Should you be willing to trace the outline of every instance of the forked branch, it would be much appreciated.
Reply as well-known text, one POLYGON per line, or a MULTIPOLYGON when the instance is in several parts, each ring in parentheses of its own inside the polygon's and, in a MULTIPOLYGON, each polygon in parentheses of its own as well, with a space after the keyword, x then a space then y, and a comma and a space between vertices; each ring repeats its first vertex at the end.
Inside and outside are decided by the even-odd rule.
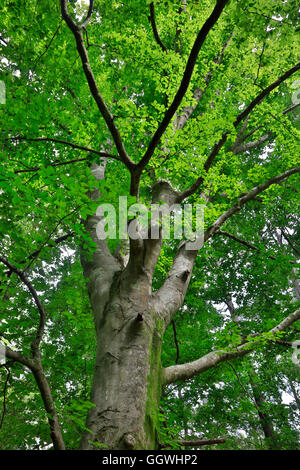
POLYGON ((94 0, 89 0, 89 5, 88 12, 86 17, 82 23, 78 24, 72 19, 68 12, 67 4, 68 0, 61 0, 61 5, 62 15, 66 22, 70 28, 70 29, 75 28, 79 29, 77 30, 81 30, 83 29, 87 26, 91 19, 91 17, 93 10, 93 6, 94 0))
MULTIPOLYGON (((185 242, 181 243, 174 259, 173 264, 162 286, 153 296, 153 301, 157 309, 161 314, 165 321, 167 327, 182 304, 188 287, 195 260, 199 249, 191 250, 186 250, 185 242)), ((259 194, 268 189, 271 185, 280 183, 290 176, 300 172, 300 166, 291 169, 281 174, 276 176, 253 188, 251 191, 239 198, 238 202, 231 207, 220 216, 204 233, 204 243, 213 236, 228 219, 241 210, 244 205, 255 198, 259 194)))
POLYGON ((167 127, 175 114, 183 99, 189 86, 198 55, 205 40, 209 32, 216 23, 220 16, 228 1, 229 0, 219 0, 216 5, 213 11, 202 27, 197 36, 189 56, 180 86, 170 106, 166 112, 163 119, 155 132, 143 157, 138 164, 139 171, 142 171, 149 162, 167 127))
POLYGON ((7 347, 5 349, 5 354, 7 358, 17 362, 29 368, 33 374, 41 394, 48 420, 51 438, 53 443, 54 449, 59 450, 65 450, 65 444, 61 432, 55 405, 50 387, 41 362, 39 347, 45 327, 46 313, 40 301, 36 291, 30 282, 21 270, 10 263, 7 259, 0 255, 0 262, 1 262, 11 270, 9 271, 16 273, 21 280, 26 286, 31 294, 38 308, 40 316, 40 321, 37 330, 35 338, 31 345, 32 354, 33 358, 26 357, 21 353, 17 351, 14 351, 7 347))

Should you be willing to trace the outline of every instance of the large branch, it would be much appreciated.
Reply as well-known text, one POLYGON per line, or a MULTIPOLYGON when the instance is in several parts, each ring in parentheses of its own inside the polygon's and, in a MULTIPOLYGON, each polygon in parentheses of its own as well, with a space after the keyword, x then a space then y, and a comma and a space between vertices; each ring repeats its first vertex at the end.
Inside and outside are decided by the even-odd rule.
POLYGON ((300 166, 291 169, 266 181, 260 185, 253 188, 250 192, 239 198, 239 202, 235 204, 218 218, 210 228, 205 231, 204 238, 205 241, 209 239, 224 223, 227 220, 240 210, 246 203, 254 199, 256 196, 264 191, 274 184, 278 184, 290 176, 299 172, 300 172, 300 166))
POLYGON ((255 141, 247 142, 244 143, 238 146, 233 146, 233 147, 228 150, 231 151, 235 154, 243 153, 243 152, 256 148, 266 142, 272 137, 272 133, 266 133, 255 141))
MULTIPOLYGON (((176 131, 180 130, 184 127, 195 110, 197 108, 209 85, 213 76, 213 67, 207 73, 204 79, 204 83, 203 87, 199 87, 194 90, 193 95, 193 105, 183 107, 178 116, 176 113, 175 115, 173 127, 175 132, 176 131)), ((213 60, 214 64, 220 65, 222 62, 224 57, 225 51, 233 35, 232 32, 229 37, 222 46, 221 52, 216 54, 213 60)))
POLYGON ((155 310, 159 312, 165 323, 165 328, 169 325, 172 319, 182 305, 191 277, 194 264, 197 254, 197 250, 186 250, 185 246, 185 242, 181 243, 174 259, 173 264, 161 288, 153 294, 152 300, 155 310))
MULTIPOLYGON (((226 438, 210 438, 212 439, 208 439, 188 440, 184 440, 178 441, 175 443, 179 445, 182 447, 200 447, 204 446, 209 445, 221 444, 226 442, 226 438)), ((160 444, 160 449, 167 448, 171 446, 168 444, 160 444)))
MULTIPOLYGON (((95 214, 87 216, 84 222, 84 226, 86 230, 95 244, 96 248, 92 254, 87 250, 82 247, 80 256, 83 269, 84 276, 87 280, 87 286, 91 304, 95 319, 96 329, 101 319, 104 307, 108 299, 111 285, 115 273, 121 269, 120 262, 111 253, 106 239, 100 239, 97 234, 97 227, 103 218, 103 216, 95 214)), ((91 171, 97 181, 101 181, 105 176, 105 162, 100 165, 92 162, 91 171)), ((100 196, 99 189, 95 187, 94 191, 87 192, 88 197, 93 200, 97 200, 100 196)))
MULTIPOLYGON (((153 294, 152 300, 155 308, 160 314, 164 320, 167 327, 173 317, 181 306, 183 302, 191 277, 194 263, 199 249, 191 250, 186 250, 186 242, 180 244, 172 266, 161 288, 153 294)), ((238 202, 221 215, 204 233, 204 242, 214 235, 225 222, 236 213, 240 211, 243 206, 272 185, 277 184, 294 174, 300 172, 300 166, 289 170, 279 175, 274 177, 255 187, 248 193, 239 198, 238 202)))
POLYGON ((5 356, 13 361, 17 362, 27 367, 31 370, 33 370, 34 366, 34 360, 25 356, 21 353, 19 351, 15 351, 7 347, 5 347, 5 356))
POLYGON ((178 442, 179 445, 185 447, 199 447, 209 445, 221 444, 226 442, 226 439, 224 438, 213 438, 209 439, 191 440, 183 440, 178 442))
POLYGON ((160 140, 166 129, 176 112, 189 86, 197 58, 203 44, 211 28, 215 25, 228 1, 229 0, 218 0, 216 5, 212 13, 202 27, 197 36, 189 56, 181 83, 172 103, 166 112, 162 121, 154 134, 144 155, 138 164, 138 168, 141 172, 150 160, 160 140))
POLYGON ((272 91, 275 89, 283 82, 291 76, 297 71, 300 69, 300 62, 297 63, 299 64, 297 64, 286 72, 274 82, 262 91, 246 108, 246 109, 239 114, 234 123, 234 126, 237 127, 250 113, 257 105, 261 103, 266 96, 272 91))
MULTIPOLYGON (((223 350, 215 351, 209 353, 197 360, 189 363, 167 367, 164 371, 164 381, 165 385, 175 382, 178 380, 187 380, 208 370, 220 363, 237 357, 241 357, 253 351, 256 345, 260 344, 260 340, 257 341, 245 343, 228 352, 223 350)), ((287 328, 300 319, 300 309, 298 309, 269 331, 271 333, 275 333, 286 330, 287 328)))
MULTIPOLYGON (((220 230, 216 232, 215 235, 222 235, 231 239, 243 245, 244 246, 260 253, 262 251, 261 250, 251 243, 226 231, 224 231, 220 230)), ((278 259, 275 256, 266 254, 267 258, 274 260, 278 259)), ((290 260, 288 261, 292 264, 296 264, 296 261, 292 260, 290 260)))
POLYGON ((120 158, 126 166, 130 169, 134 168, 134 164, 127 153, 118 129, 111 114, 108 109, 99 90, 90 64, 87 50, 85 46, 82 32, 87 23, 87 21, 91 14, 92 10, 92 0, 90 3, 90 7, 88 17, 82 25, 77 25, 70 16, 67 9, 67 0, 60 0, 62 16, 68 26, 73 34, 75 39, 78 52, 81 59, 83 70, 85 74, 89 88, 101 114, 103 117, 110 132, 119 154, 120 158))
MULTIPOLYGON (((268 95, 275 89, 283 82, 297 71, 300 69, 300 62, 297 64, 280 77, 274 82, 263 90, 242 112, 238 115, 233 124, 234 127, 237 128, 239 124, 247 118, 250 114, 253 109, 262 102, 264 98, 268 95)), ((227 141, 230 131, 225 131, 219 140, 214 146, 211 151, 204 164, 204 169, 207 173, 212 164, 222 148, 227 141)), ((204 181, 204 177, 201 176, 188 188, 179 194, 178 198, 178 202, 183 201, 187 197, 196 192, 200 186, 204 181)))
POLYGON ((93 11, 93 4, 94 0, 90 0, 89 5, 89 7, 87 15, 85 19, 80 25, 80 27, 84 29, 88 24, 90 22, 92 13, 93 11))
POLYGON ((31 345, 31 348, 33 353, 33 357, 39 357, 39 345, 41 341, 45 327, 46 313, 42 304, 38 296, 36 291, 31 283, 20 269, 14 266, 7 260, 2 256, 0 256, 0 261, 9 268, 12 272, 16 273, 23 283, 25 284, 34 300, 39 312, 40 319, 35 338, 31 345))
MULTIPOLYGON (((183 129, 194 112, 205 94, 212 79, 213 75, 213 67, 207 73, 204 79, 204 85, 195 89, 193 93, 193 102, 190 106, 186 106, 181 109, 180 113, 176 113, 173 123, 173 134, 177 131, 183 129)), ((220 65, 222 62, 224 57, 225 51, 234 33, 231 33, 229 37, 222 47, 221 54, 217 53, 213 60, 214 64, 220 65)), ((160 165, 164 165, 165 161, 169 159, 171 155, 169 153, 162 161, 160 165)), ((164 153, 168 151, 167 147, 163 149, 164 153)))

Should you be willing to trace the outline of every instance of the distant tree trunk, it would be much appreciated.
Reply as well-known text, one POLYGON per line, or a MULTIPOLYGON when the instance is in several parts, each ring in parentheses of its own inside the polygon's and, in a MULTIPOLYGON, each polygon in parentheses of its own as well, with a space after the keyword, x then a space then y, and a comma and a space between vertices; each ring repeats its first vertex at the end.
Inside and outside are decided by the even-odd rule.
POLYGON ((266 413, 264 410, 265 401, 257 383, 253 380, 253 374, 251 374, 251 379, 250 381, 253 394, 257 409, 260 422, 265 438, 268 450, 279 450, 279 449, 272 422, 271 418, 266 413))
POLYGON ((289 384, 296 403, 298 408, 299 411, 300 409, 300 400, 297 393, 296 389, 291 379, 288 379, 289 384))
MULTIPOLYGON (((271 419, 263 410, 265 402, 263 396, 255 379, 255 371, 252 365, 249 374, 251 387, 258 414, 260 422, 266 441, 267 445, 269 449, 278 449, 275 435, 271 419)), ((231 315, 232 321, 240 326, 239 319, 231 297, 229 294, 226 298, 225 302, 231 315)))

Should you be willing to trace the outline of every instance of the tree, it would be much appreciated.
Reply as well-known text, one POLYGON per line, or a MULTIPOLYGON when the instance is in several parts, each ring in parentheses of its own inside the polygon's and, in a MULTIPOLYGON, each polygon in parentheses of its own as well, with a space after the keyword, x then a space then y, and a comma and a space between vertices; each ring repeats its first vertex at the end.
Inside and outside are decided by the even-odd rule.
MULTIPOLYGON (((279 215, 288 222, 281 225, 292 245, 296 231, 299 196, 298 100, 293 87, 300 67, 297 40, 297 2, 252 2, 223 0, 199 2, 108 2, 90 0, 88 6, 75 1, 41 2, 5 0, 1 17, 1 45, 6 59, 0 64, 8 93, 3 115, 1 142, 5 166, 1 166, 1 293, 5 321, 1 330, 8 360, 23 365, 33 373, 22 372, 21 379, 36 381, 47 414, 54 448, 64 450, 67 431, 62 434, 56 403, 72 395, 73 376, 68 389, 57 393, 50 382, 60 389, 57 361, 65 384, 72 375, 72 362, 63 365, 59 356, 69 335, 75 363, 89 354, 96 356, 90 403, 86 396, 89 367, 80 378, 81 412, 89 408, 80 448, 154 449, 159 447, 159 406, 162 389, 175 382, 189 380, 224 362, 247 355, 263 342, 276 341, 300 319, 300 309, 286 296, 295 277, 296 262, 284 247, 270 243, 272 231, 264 227, 279 215), (241 264, 240 245, 253 252, 265 265, 253 268, 259 283, 265 270, 270 274, 264 288, 277 287, 260 312, 258 294, 253 292, 249 278, 245 290, 253 320, 246 333, 230 334, 228 344, 176 365, 162 366, 163 338, 176 315, 184 310, 186 294, 193 297, 195 311, 204 307, 198 292, 209 291, 213 302, 229 300, 222 279, 214 287, 214 275, 218 276, 218 260, 227 249, 225 239, 235 244, 234 259, 241 264), (163 204, 206 203, 203 248, 187 249, 188 240, 165 240, 160 229, 158 239, 99 240, 96 229, 102 218, 97 209, 101 201, 118 206, 118 197, 128 195, 128 203, 163 204), (94 318, 95 349, 90 319, 84 312, 92 310, 94 318), (81 299, 84 278, 90 305, 81 299), (64 260, 67 255, 75 257, 73 268, 64 260), (68 312, 76 302, 77 319, 68 312)), ((236 265, 228 266, 233 277, 236 265)))

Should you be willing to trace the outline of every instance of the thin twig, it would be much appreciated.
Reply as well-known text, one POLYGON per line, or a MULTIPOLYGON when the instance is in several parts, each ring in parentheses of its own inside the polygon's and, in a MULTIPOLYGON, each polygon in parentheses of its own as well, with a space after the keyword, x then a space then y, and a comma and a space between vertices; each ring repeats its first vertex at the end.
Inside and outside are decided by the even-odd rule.
POLYGON ((167 52, 167 48, 166 47, 161 40, 158 33, 155 18, 155 11, 154 4, 153 2, 149 4, 150 8, 150 12, 149 21, 150 21, 154 36, 157 43, 159 45, 163 52, 167 52))
POLYGON ((101 157, 106 158, 110 158, 120 160, 120 157, 117 155, 113 155, 106 152, 99 151, 67 141, 55 138, 45 137, 35 138, 31 138, 23 136, 14 136, 4 140, 7 141, 19 141, 24 140, 22 141, 39 142, 50 142, 57 143, 68 146, 72 147, 74 149, 82 150, 90 153, 98 155, 101 157))
POLYGON ((248 397, 250 402, 258 409, 258 407, 255 401, 252 400, 251 396, 241 381, 237 371, 233 365, 230 361, 226 361, 226 362, 232 369, 237 378, 238 382, 245 393, 248 397))
POLYGON ((295 247, 291 241, 289 236, 282 230, 284 229, 281 229, 281 232, 284 238, 285 238, 292 249, 299 257, 300 255, 300 251, 295 247))
POLYGON ((260 87, 260 85, 257 85, 257 82, 259 75, 262 63, 262 58, 264 53, 265 47, 265 43, 264 41, 261 53, 259 59, 259 63, 256 77, 254 83, 256 85, 260 87))
POLYGON ((47 44, 45 49, 42 54, 38 57, 34 63, 33 67, 33 71, 35 71, 38 63, 41 59, 47 52, 56 36, 59 30, 62 23, 62 19, 61 19, 59 24, 56 30, 48 44, 47 44))
MULTIPOLYGON (((49 166, 54 167, 68 165, 74 163, 80 162, 87 161, 87 158, 82 158, 78 159, 74 159, 69 161, 63 162, 61 162, 51 163, 46 166, 49 166)), ((41 170, 43 168, 41 167, 37 167, 33 168, 29 168, 25 169, 17 170, 14 171, 15 174, 25 173, 32 172, 37 172, 41 170)))

